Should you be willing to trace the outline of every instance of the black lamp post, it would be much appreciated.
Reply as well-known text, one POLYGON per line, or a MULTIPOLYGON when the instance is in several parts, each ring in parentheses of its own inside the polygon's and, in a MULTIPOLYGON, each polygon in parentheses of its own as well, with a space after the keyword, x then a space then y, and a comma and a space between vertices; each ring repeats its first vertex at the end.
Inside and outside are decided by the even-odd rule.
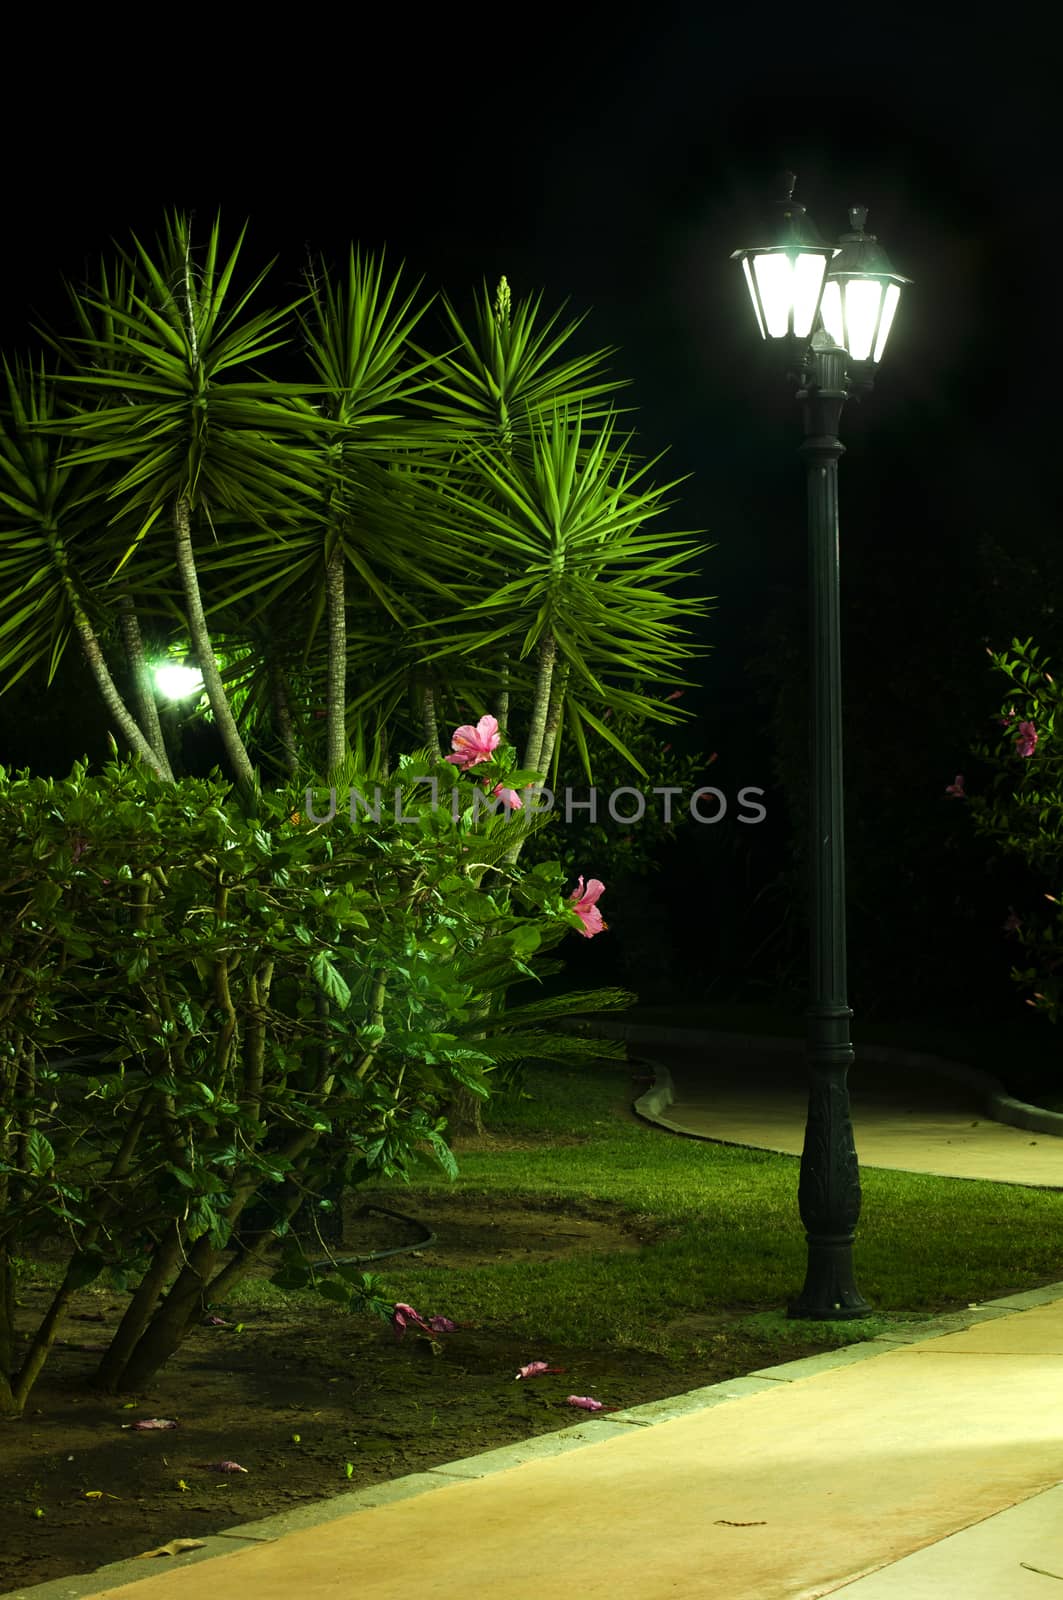
POLYGON ((844 450, 837 433, 842 409, 849 395, 871 389, 905 279, 895 273, 874 238, 863 232, 866 208, 850 209, 851 229, 835 247, 825 245, 801 205, 793 201, 794 175, 788 173, 772 242, 733 253, 743 267, 761 334, 782 348, 785 370, 799 381, 805 434, 800 453, 807 467, 810 615, 810 800, 809 839, 810 996, 807 1043, 809 1098, 798 1195, 808 1246, 806 1279, 800 1295, 787 1307, 790 1317, 849 1320, 870 1311, 853 1277, 852 1245, 861 1205, 860 1179, 850 1116, 847 1076, 853 1057, 847 996, 839 590, 837 463, 844 450))

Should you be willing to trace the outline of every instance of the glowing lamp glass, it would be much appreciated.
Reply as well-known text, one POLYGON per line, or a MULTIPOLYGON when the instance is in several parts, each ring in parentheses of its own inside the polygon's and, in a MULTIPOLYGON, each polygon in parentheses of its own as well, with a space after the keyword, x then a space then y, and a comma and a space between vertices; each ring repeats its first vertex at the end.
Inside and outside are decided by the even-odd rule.
POLYGON ((203 679, 199 670, 180 663, 166 662, 154 668, 154 681, 159 692, 165 699, 178 700, 190 697, 203 689, 203 679))

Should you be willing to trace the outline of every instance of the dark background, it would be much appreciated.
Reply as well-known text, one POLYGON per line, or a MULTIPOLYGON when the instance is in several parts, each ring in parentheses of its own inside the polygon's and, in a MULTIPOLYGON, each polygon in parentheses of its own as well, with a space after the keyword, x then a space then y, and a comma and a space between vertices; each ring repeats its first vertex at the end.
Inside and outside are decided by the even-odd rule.
MULTIPOLYGON (((692 6, 468 9, 428 14, 372 9, 285 19, 286 34, 218 14, 217 33, 154 20, 165 32, 68 40, 60 61, 52 38, 8 62, 15 102, 5 175, 4 349, 28 344, 31 316, 62 317, 61 273, 75 278, 132 229, 151 237, 168 206, 237 226, 250 217, 248 263, 280 256, 275 286, 296 285, 308 248, 340 260, 352 238, 465 305, 483 279, 590 313, 580 337, 587 349, 616 344, 646 453, 670 452, 660 471, 690 478, 677 493, 675 526, 703 529, 716 546, 705 561, 704 590, 716 596, 689 743, 719 757, 707 778, 732 796, 745 784, 767 789, 768 821, 686 829, 651 880, 614 898, 611 937, 580 948, 572 961, 581 979, 620 976, 653 998, 793 995, 804 983, 804 940, 800 892, 805 750, 805 531, 799 412, 784 381, 767 366, 731 250, 757 237, 775 173, 791 166, 801 198, 826 237, 844 229, 848 205, 863 203, 896 268, 911 277, 873 396, 845 408, 841 495, 851 969, 857 1015, 1000 1014, 1016 1007, 1001 922, 1040 891, 970 836, 961 804, 943 794, 957 770, 978 777, 970 755, 1000 701, 984 650, 1032 634, 1053 653, 1057 563, 1055 262, 1060 244, 1050 86, 1032 27, 1015 17, 992 33, 897 14, 753 12, 739 24, 692 6)), ((32 688, 0 706, 0 761, 60 771, 84 751, 104 757, 104 727, 72 666, 44 702, 32 688)))

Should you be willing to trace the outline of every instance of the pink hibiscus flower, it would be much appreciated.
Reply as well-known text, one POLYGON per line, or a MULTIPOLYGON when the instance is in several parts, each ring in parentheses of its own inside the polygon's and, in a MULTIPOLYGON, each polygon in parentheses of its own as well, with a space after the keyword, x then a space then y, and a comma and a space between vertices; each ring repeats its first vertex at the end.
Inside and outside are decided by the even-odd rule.
POLYGON ((583 933, 585 937, 592 937, 607 928, 596 903, 606 886, 599 880, 591 878, 584 889, 584 877, 580 875, 576 889, 568 898, 568 902, 583 922, 583 933))
POLYGON ((512 810, 523 810, 523 802, 518 793, 513 789, 497 784, 491 793, 502 800, 512 810))
POLYGON ((490 715, 484 715, 474 727, 468 724, 458 727, 452 737, 452 748, 455 753, 448 755, 445 759, 465 770, 489 759, 500 741, 497 719, 490 715))
POLYGON ((954 797, 965 798, 964 779, 964 775, 961 773, 956 775, 954 782, 946 787, 946 793, 954 797))
POLYGON ((1018 725, 1018 736, 1015 741, 1016 750, 1021 757, 1028 757, 1033 754, 1039 737, 1034 724, 1028 721, 1020 721, 1018 725))

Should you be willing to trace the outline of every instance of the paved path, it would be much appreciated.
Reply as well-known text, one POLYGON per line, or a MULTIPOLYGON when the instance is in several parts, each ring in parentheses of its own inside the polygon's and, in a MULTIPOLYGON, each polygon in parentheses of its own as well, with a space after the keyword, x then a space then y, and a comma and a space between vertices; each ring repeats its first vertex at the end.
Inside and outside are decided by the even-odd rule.
MULTIPOLYGON (((855 1140, 861 1165, 1063 1189, 1063 1136, 998 1123, 986 1114, 984 1091, 912 1067, 858 1059, 849 1079, 855 1140)), ((675 1098, 651 1118, 663 1126, 689 1135, 797 1155, 801 1154, 807 1101, 805 1072, 799 1048, 790 1054, 750 1045, 738 1051, 707 1038, 700 1045, 650 1040, 628 1046, 633 1054, 641 1048, 669 1069, 675 1098)))
MULTIPOLYGON (((878 1339, 630 1410, 587 1419, 574 1427, 237 1529, 160 1570, 138 1561, 17 1593, 18 1600, 199 1600, 208 1593, 264 1600, 573 1600, 817 1600, 1051 1600, 1063 1591, 1063 1281, 914 1327, 897 1324, 878 1339)), ((1020 1183, 1063 1185, 1063 1140, 990 1123, 965 1091, 867 1067, 852 1075, 858 1146, 866 1163, 1020 1183)), ((724 1048, 717 1038, 689 1051, 662 1044, 651 1052, 674 1067, 678 1098, 661 1113, 685 1132, 798 1154, 805 1109, 799 1060, 724 1048)), ((193 1532, 168 1523, 159 1538, 193 1532)))

